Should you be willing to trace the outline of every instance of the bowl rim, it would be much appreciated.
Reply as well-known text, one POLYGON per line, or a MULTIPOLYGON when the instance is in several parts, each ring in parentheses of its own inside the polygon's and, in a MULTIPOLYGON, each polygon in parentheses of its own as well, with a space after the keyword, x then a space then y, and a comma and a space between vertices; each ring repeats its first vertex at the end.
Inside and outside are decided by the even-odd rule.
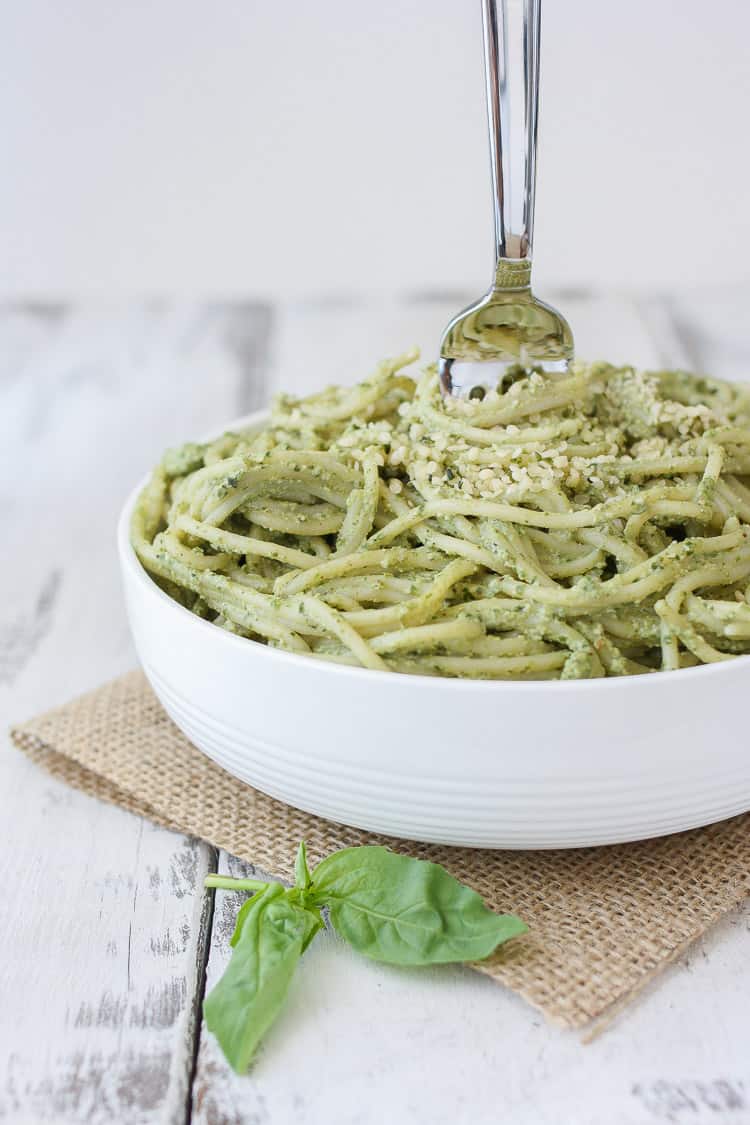
MULTIPOLYGON (((198 630, 209 630, 215 641, 226 646, 239 646, 239 651, 248 651, 248 645, 257 654, 284 664, 290 664, 336 678, 352 676, 381 686, 414 686, 417 691, 431 688, 454 693, 488 693, 503 694, 545 692, 588 692, 652 690, 654 684, 667 683, 674 685, 687 679, 720 675, 731 669, 739 671, 750 664, 750 654, 736 656, 729 660, 648 675, 606 677, 563 680, 487 680, 392 672, 385 674, 378 670, 313 659, 307 655, 277 649, 219 628, 194 614, 165 593, 152 578, 138 558, 130 540, 130 522, 135 503, 150 478, 150 471, 129 492, 118 517, 116 533, 118 554, 123 577, 130 576, 147 595, 155 596, 167 612, 175 613, 198 630)), ((208 442, 226 432, 260 423, 269 415, 266 408, 243 415, 201 439, 208 442)))

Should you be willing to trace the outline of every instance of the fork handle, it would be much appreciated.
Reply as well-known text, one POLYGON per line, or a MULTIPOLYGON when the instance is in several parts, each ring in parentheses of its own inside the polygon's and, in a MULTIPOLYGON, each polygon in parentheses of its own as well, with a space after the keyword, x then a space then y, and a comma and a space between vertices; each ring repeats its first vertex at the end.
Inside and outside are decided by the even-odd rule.
POLYGON ((497 285, 517 287, 518 282, 528 285, 532 252, 536 164, 541 0, 482 0, 485 72, 495 225, 497 285))

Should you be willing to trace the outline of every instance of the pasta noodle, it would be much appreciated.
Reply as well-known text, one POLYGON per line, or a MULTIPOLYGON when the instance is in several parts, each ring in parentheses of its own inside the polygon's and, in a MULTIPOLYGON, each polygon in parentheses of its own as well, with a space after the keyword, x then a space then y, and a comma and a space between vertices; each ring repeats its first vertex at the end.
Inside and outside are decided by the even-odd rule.
POLYGON ((682 668, 750 653, 750 394, 742 387, 677 371, 646 372, 604 364, 575 364, 566 376, 519 371, 508 389, 468 401, 442 401, 434 368, 412 377, 403 370, 418 357, 416 351, 380 365, 372 377, 352 389, 332 387, 307 398, 278 397, 265 427, 168 451, 133 510, 131 537, 140 562, 169 595, 221 629, 311 658, 398 672, 473 678, 556 679, 625 675, 682 668))

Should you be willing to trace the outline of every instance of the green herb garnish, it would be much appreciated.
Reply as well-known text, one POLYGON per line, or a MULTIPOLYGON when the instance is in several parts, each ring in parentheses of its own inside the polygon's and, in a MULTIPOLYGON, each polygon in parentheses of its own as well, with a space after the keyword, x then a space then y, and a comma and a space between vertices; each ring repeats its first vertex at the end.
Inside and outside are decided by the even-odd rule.
POLYGON ((456 880, 440 865, 397 854, 381 846, 352 847, 331 854, 310 873, 304 843, 300 844, 295 865, 295 886, 286 890, 280 883, 211 875, 204 880, 208 887, 252 892, 239 911, 231 943, 233 951, 227 970, 203 1003, 207 1027, 216 1037, 230 1065, 239 1073, 246 1071, 260 1041, 280 1011, 298 960, 323 924, 322 908, 327 908, 332 926, 355 950, 376 960, 404 967, 481 960, 506 941, 527 931, 527 926, 515 915, 496 915, 475 891, 456 880))

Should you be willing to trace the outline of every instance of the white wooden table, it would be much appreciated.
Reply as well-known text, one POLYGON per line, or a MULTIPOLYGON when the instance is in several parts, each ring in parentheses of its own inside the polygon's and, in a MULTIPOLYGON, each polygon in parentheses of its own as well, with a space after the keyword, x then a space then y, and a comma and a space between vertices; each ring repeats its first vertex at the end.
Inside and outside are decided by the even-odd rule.
MULTIPOLYGON (((237 863, 201 842, 171 833, 63 787, 5 745, 0 753, 0 1120, 25 1125, 42 1122, 231 1125, 403 1125, 613 1125, 750 1123, 749 908, 732 914, 665 974, 599 1040, 584 1046, 577 1035, 551 1028, 520 999, 466 969, 401 972, 360 960, 327 933, 314 944, 294 982, 289 1003, 248 1078, 234 1078, 200 1023, 200 998, 225 965, 235 903, 220 892, 214 908, 201 887, 206 871, 236 869, 237 863)), ((117 511, 128 489, 167 447, 260 405, 281 385, 297 392, 366 375, 373 360, 417 342, 429 351, 462 296, 424 294, 386 301, 331 297, 297 305, 136 303, 121 307, 35 305, 7 307, 0 318, 0 516, 3 599, 0 603, 0 711, 3 728, 127 670, 135 661, 121 601, 113 535, 117 511)), ((750 376, 749 292, 692 294, 667 302, 567 294, 555 295, 576 329, 579 354, 651 364, 678 363, 732 377, 750 376)))

